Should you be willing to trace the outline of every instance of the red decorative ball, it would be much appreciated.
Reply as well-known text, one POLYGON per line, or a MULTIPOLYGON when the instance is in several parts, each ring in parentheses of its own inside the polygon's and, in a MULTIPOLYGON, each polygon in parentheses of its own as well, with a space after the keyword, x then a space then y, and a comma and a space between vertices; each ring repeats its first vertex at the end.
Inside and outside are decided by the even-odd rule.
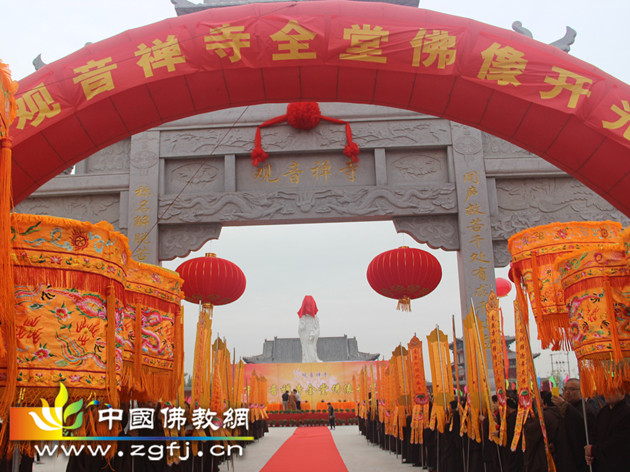
POLYGON ((210 303, 214 305, 225 305, 238 299, 244 292, 246 285, 246 280, 243 272, 238 266, 227 260, 219 258, 212 254, 207 254, 206 256, 192 259, 181 264, 176 270, 184 281, 182 289, 185 295, 185 300, 194 303, 210 303))
POLYGON ((269 156, 262 148, 258 147, 256 147, 250 153, 253 165, 256 166, 265 161, 269 156))
POLYGON ((376 292, 389 298, 398 299, 400 303, 405 303, 409 306, 409 300, 422 297, 430 293, 439 285, 442 275, 440 263, 433 255, 423 250, 406 247, 401 247, 383 253, 375 257, 369 265, 367 272, 367 278, 370 285, 376 292))
POLYGON ((321 117, 321 112, 318 103, 314 102, 296 102, 288 104, 287 109, 287 123, 296 129, 309 130, 314 128, 319 124, 321 117))
POLYGON ((497 296, 500 298, 507 296, 509 292, 510 292, 512 287, 512 283, 508 280, 504 278, 498 277, 497 276, 496 281, 497 296))
POLYGON ((352 162, 356 163, 359 161, 358 156, 359 152, 359 148, 357 144, 353 142, 352 142, 348 144, 347 144, 344 149, 343 154, 350 158, 352 162))

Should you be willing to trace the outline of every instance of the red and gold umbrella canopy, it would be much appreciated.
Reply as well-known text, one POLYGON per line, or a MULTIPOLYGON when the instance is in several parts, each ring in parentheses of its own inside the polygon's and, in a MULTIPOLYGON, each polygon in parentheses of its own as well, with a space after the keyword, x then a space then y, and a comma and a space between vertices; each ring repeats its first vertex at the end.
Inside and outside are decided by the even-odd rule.
POLYGON ((367 277, 370 286, 378 293, 386 297, 399 300, 397 309, 404 311, 410 311, 410 300, 425 296, 433 291, 441 281, 442 271, 439 262, 434 256, 427 252, 419 249, 404 246, 380 254, 374 258, 368 266, 367 277))

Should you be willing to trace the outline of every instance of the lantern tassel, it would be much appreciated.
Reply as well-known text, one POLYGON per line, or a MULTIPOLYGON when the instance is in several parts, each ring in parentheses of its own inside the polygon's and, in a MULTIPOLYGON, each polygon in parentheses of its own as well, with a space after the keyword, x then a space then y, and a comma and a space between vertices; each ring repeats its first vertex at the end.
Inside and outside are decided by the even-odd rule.
POLYGON ((411 312, 411 299, 406 296, 401 297, 403 298, 398 299, 398 301, 397 310, 407 312, 411 312))

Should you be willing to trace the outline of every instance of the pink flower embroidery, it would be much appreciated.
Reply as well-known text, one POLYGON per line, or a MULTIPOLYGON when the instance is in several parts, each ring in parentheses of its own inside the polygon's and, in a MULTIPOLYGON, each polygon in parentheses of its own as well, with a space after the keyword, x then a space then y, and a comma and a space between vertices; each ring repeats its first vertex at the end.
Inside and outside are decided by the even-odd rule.
POLYGON ((55 314, 61 322, 62 321, 66 321, 70 316, 67 309, 63 306, 55 310, 55 314))
POLYGON ((50 357, 50 351, 46 349, 42 348, 41 348, 34 352, 36 357, 40 360, 50 357))
POLYGON ((57 256, 51 256, 50 258, 50 262, 56 264, 61 264, 62 260, 61 257, 57 256))

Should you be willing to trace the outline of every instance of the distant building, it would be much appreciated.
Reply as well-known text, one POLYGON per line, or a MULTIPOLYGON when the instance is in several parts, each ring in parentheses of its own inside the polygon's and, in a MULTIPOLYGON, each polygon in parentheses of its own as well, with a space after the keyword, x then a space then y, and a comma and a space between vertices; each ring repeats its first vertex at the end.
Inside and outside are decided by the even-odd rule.
MULTIPOLYGON (((317 350, 318 358, 323 362, 358 361, 370 361, 378 359, 380 354, 363 353, 358 350, 358 343, 356 337, 349 338, 347 335, 336 337, 319 337, 317 344, 317 350)), ((302 350, 300 338, 282 338, 274 337, 273 340, 265 340, 263 346, 263 353, 258 355, 242 358, 247 363, 257 364, 276 363, 302 363, 302 350)))
MULTIPOLYGON (((508 381, 516 381, 516 353, 508 348, 515 342, 515 337, 506 335, 505 339, 507 347, 508 365, 508 381)), ((462 338, 457 338, 458 358, 458 369, 460 385, 465 385, 466 381, 466 373, 464 351, 464 342, 462 338)), ((491 360, 488 358, 488 369, 492 369, 491 360)), ((533 353, 532 355, 534 359, 539 357, 540 353, 533 353)), ((455 366, 453 361, 452 368, 453 375, 455 375, 455 366)), ((449 343, 449 347, 453 350, 453 343, 449 343)))

